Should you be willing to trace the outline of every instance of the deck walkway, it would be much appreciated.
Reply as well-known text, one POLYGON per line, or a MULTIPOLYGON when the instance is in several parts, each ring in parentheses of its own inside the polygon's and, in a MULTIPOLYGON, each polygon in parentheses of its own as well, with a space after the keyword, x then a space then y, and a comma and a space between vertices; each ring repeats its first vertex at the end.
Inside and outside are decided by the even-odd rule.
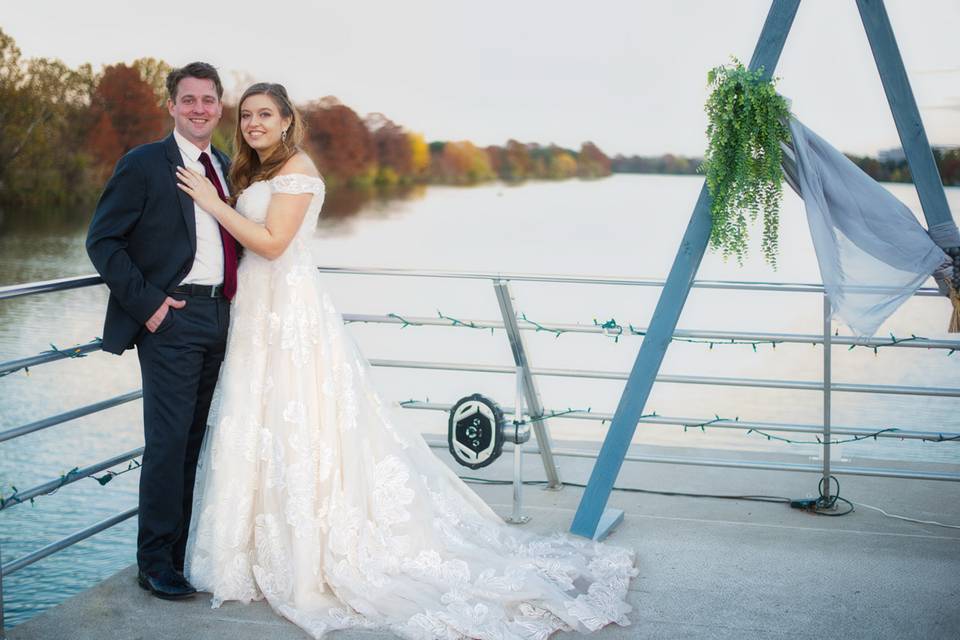
MULTIPOLYGON (((633 608, 630 627, 608 627, 591 636, 599 640, 636 638, 775 639, 957 639, 960 633, 960 530, 903 522, 864 508, 837 518, 812 516, 779 504, 666 496, 614 491, 610 504, 626 510, 625 520, 608 540, 637 548, 640 576, 633 582, 629 596, 633 608)), ((275 614, 262 602, 247 606, 230 604, 211 611, 206 595, 187 602, 163 602, 136 588, 134 568, 130 566, 104 582, 7 632, 11 640, 163 639, 302 640, 308 636, 275 614)), ((816 487, 817 476, 809 474, 627 462, 617 485, 671 491, 806 496, 816 487)), ((841 476, 841 496, 898 513, 955 524, 960 523, 960 491, 955 483, 841 476)), ((525 492, 525 511, 533 520, 525 526, 542 533, 568 529, 582 490, 569 487, 557 492, 530 487, 525 492)), ((510 487, 472 485, 500 514, 510 512, 510 487)), ((592 460, 561 458, 561 477, 571 482, 585 482, 592 460)), ((367 631, 341 631, 327 636, 333 640, 394 638, 392 634, 367 631)), ((480 476, 507 478, 512 464, 507 456, 480 476)), ((543 477, 538 459, 527 456, 527 478, 543 477)), ((938 470, 957 472, 956 466, 938 470)), ((576 637, 558 633, 554 638, 576 637)))

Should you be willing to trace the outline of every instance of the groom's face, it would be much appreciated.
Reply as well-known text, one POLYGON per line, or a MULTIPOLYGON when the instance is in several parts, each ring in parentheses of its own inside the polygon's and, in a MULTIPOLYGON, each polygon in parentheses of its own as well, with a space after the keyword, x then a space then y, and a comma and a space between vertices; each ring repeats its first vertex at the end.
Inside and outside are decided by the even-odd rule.
POLYGON ((168 111, 174 120, 176 130, 198 147, 202 149, 208 145, 222 114, 222 103, 218 96, 213 80, 188 77, 178 83, 175 101, 167 101, 168 111))

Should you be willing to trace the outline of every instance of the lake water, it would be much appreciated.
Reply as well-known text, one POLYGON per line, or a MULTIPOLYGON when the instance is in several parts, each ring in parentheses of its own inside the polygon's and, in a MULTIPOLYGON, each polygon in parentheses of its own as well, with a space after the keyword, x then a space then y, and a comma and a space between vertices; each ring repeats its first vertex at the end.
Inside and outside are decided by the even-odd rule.
MULTIPOLYGON (((414 189, 403 199, 354 202, 324 214, 316 235, 316 260, 323 265, 550 273, 665 278, 703 181, 698 177, 618 175, 600 180, 414 189)), ((14 485, 23 489, 142 445, 139 401, 1 444, 0 487, 7 496, 14 485)), ((130 351, 123 358, 101 353, 41 366, 0 379, 0 430, 139 388, 138 360, 130 351)), ((493 287, 486 281, 327 274, 322 277, 342 312, 434 317, 439 312, 458 319, 500 319, 493 287)), ((3 581, 7 626, 15 625, 134 561, 135 523, 131 520, 17 573, 3 581)), ((137 472, 121 475, 105 487, 86 479, 0 515, 0 549, 5 562, 136 504, 137 472)), ((104 286, 0 302, 0 361, 89 341, 100 334, 106 295, 104 286)), ((657 384, 645 409, 666 415, 818 424, 822 417, 821 395, 816 392, 657 384)), ((680 320, 679 328, 773 332, 821 333, 822 297, 815 294, 741 293, 693 290, 680 320)), ((512 283, 516 307, 534 321, 589 324, 613 318, 622 325, 647 326, 660 292, 657 288, 512 283)), ((502 331, 350 324, 350 330, 369 358, 511 364, 510 347, 502 331)), ((822 348, 806 345, 708 347, 676 342, 669 349, 661 373, 819 381, 822 374, 822 348)), ((0 238, 0 285, 93 273, 83 247, 85 220, 72 225, 8 225, 0 238)), ((960 354, 914 349, 835 349, 833 381, 957 387, 960 354)), ((897 427, 960 433, 957 399, 834 393, 833 424, 876 428, 897 427)), ((708 253, 697 276, 702 279, 820 282, 801 202, 789 192, 783 201, 779 270, 764 265, 756 245, 744 267, 708 253)), ((511 376, 381 368, 374 373, 385 399, 450 402, 476 391, 512 406, 514 384, 511 376)), ((532 364, 542 367, 629 371, 641 342, 636 336, 617 341, 598 335, 524 332, 532 364)), ((817 446, 773 442, 737 431, 640 425, 634 441, 651 446, 688 446, 716 450, 819 453, 817 446)), ((892 440, 842 445, 842 457, 857 465, 884 465, 885 461, 936 462, 960 469, 960 444, 892 440)), ((624 383, 542 377, 538 382, 545 407, 614 412, 624 383)), ((877 334, 945 338, 949 304, 942 298, 915 298, 898 311, 877 334)), ((600 440, 607 430, 599 422, 552 420, 555 439, 600 440)), ((431 433, 445 433, 444 413, 397 410, 397 420, 431 433)), ((918 200, 912 185, 886 186, 918 213, 918 200)), ((946 191, 952 210, 960 212, 960 188, 946 191)))

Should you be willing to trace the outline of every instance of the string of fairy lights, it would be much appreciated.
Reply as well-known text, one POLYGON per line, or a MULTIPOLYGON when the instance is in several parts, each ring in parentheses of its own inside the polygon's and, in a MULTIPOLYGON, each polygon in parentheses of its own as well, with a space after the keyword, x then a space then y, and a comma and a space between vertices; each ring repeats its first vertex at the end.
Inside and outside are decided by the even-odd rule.
MULTIPOLYGON (((767 339, 753 340, 732 338, 726 339, 710 339, 673 336, 670 342, 678 342, 707 345, 709 350, 713 350, 715 346, 750 346, 753 351, 757 353, 758 347, 768 345, 775 350, 777 345, 784 344, 785 340, 767 339)), ((647 331, 636 327, 631 323, 624 325, 611 318, 602 322, 594 317, 591 325, 599 328, 604 336, 618 343, 623 335, 646 337, 647 331)), ((62 349, 51 343, 49 349, 38 354, 39 357, 55 354, 70 359, 82 358, 89 355, 83 351, 94 349, 101 343, 101 338, 96 338, 90 343, 62 349)), ((925 337, 912 334, 907 338, 899 338, 890 332, 890 343, 875 343, 865 342, 848 345, 848 352, 857 349, 870 349, 877 355, 882 348, 892 347, 909 342, 929 341, 925 337)), ((471 320, 462 320, 437 310, 437 318, 448 322, 451 327, 461 327, 479 330, 489 330, 492 335, 498 327, 490 326, 482 326, 471 320)), ((570 329, 545 325, 528 317, 525 313, 521 313, 519 318, 537 332, 551 333, 557 338, 566 333, 576 332, 570 329)), ((390 312, 385 317, 400 321, 401 329, 426 326, 424 323, 390 312)), ((30 370, 28 364, 0 372, 0 378, 22 370, 29 376, 30 370)), ((345 324, 377 322, 369 319, 346 319, 345 324)), ((945 349, 947 356, 951 356, 959 349, 945 349)), ((811 342, 814 347, 820 342, 811 342)))
MULTIPOLYGON (((728 346, 733 345, 750 346, 755 353, 758 347, 768 345, 775 350, 777 345, 784 344, 785 340, 767 339, 753 340, 732 338, 726 339, 708 339, 673 336, 670 341, 707 345, 710 350, 717 346, 728 346)), ((603 335, 618 343, 623 335, 645 337, 648 332, 629 323, 624 325, 611 318, 602 322, 594 317, 591 325, 600 329, 603 335)), ((856 349, 870 349, 876 356, 882 348, 893 347, 903 343, 912 342, 928 341, 928 338, 911 334, 909 338, 899 338, 890 332, 890 343, 877 343, 865 342, 848 345, 848 351, 856 349)), ((526 323, 536 332, 552 333, 558 339, 562 334, 578 332, 570 329, 545 325, 528 317, 526 313, 521 313, 519 319, 526 323)), ((437 318, 448 322, 450 326, 486 330, 493 334, 497 326, 482 326, 471 320, 462 320, 437 310, 437 318)), ((400 321, 401 328, 426 326, 426 324, 391 312, 385 316, 400 321)), ((344 323, 368 323, 377 321, 366 319, 347 319, 344 323)), ((958 349, 952 348, 946 350, 946 356, 952 356, 958 349)), ((817 346, 820 342, 813 341, 812 345, 817 346)), ((429 323, 435 327, 437 323, 429 323)), ((834 335, 839 336, 838 330, 834 335)))
MULTIPOLYGON (((98 345, 102 342, 100 338, 95 338, 92 342, 87 345, 79 345, 65 349, 61 349, 52 343, 49 344, 51 348, 40 353, 38 357, 57 354, 68 359, 85 358, 88 354, 83 352, 83 348, 95 345, 100 346, 98 345)), ((0 378, 4 377, 18 371, 22 371, 29 376, 30 372, 29 366, 23 364, 23 366, 0 372, 0 378)))
MULTIPOLYGON (((776 435, 758 428, 750 428, 745 430, 745 435, 756 435, 765 437, 769 441, 777 441, 789 444, 810 445, 837 445, 851 443, 871 439, 875 441, 883 434, 894 434, 902 430, 894 427, 887 427, 865 434, 858 434, 848 438, 826 440, 816 435, 814 440, 798 440, 776 435)), ((512 420, 511 424, 522 425, 565 415, 591 413, 591 407, 579 409, 568 408, 562 411, 555 411, 519 420, 512 420)), ((720 423, 730 424, 739 422, 739 417, 727 418, 717 415, 713 418, 702 422, 679 423, 685 433, 691 430, 699 430, 704 433, 707 427, 720 423)), ((937 434, 918 438, 922 442, 931 442, 935 443, 953 441, 960 441, 960 434, 936 432, 937 434)), ((431 403, 428 397, 423 402, 412 398, 399 402, 400 406, 407 407, 431 403)), ((649 418, 663 417, 655 411, 640 416, 639 421, 649 418)), ((609 420, 602 418, 601 425, 605 425, 609 420)))
MULTIPOLYGON (((822 445, 826 444, 837 445, 857 442, 871 439, 875 440, 883 434, 894 434, 900 429, 889 427, 880 429, 868 434, 860 434, 847 438, 826 440, 816 435, 814 440, 797 440, 778 435, 756 428, 747 429, 745 435, 755 434, 764 437, 769 441, 775 441, 797 445, 822 445)), ((79 470, 77 466, 60 476, 54 487, 44 493, 35 495, 25 500, 19 497, 19 491, 15 486, 11 486, 12 494, 8 496, 0 496, 0 509, 27 501, 33 504, 36 496, 53 494, 62 487, 76 480, 79 470)), ((571 414, 591 413, 591 406, 582 409, 570 408, 560 411, 555 411, 510 422, 518 426, 571 414)), ((139 468, 142 463, 138 458, 134 458, 128 464, 126 468, 120 471, 110 471, 98 476, 88 476, 98 482, 100 486, 104 486, 117 477, 139 468)), ((712 419, 698 423, 689 423, 681 425, 684 432, 698 429, 704 433, 709 426, 719 423, 737 422, 740 418, 728 419, 717 415, 712 419)), ((922 438, 920 442, 943 442, 960 440, 960 434, 938 435, 922 438)), ((409 406, 421 403, 413 398, 399 402, 399 406, 409 406)), ((641 415, 640 419, 658 417, 657 412, 641 415)), ((602 420, 600 424, 605 424, 608 420, 602 420)), ((426 398, 425 403, 429 404, 429 398, 426 398)))
MULTIPOLYGON (((57 492, 62 487, 79 479, 79 466, 74 468, 60 475, 54 486, 47 491, 33 496, 27 499, 22 499, 16 486, 11 485, 12 493, 8 496, 0 495, 0 510, 28 501, 33 506, 35 498, 44 495, 51 495, 57 492)), ((143 463, 137 458, 130 460, 126 468, 120 471, 110 470, 100 476, 92 475, 86 476, 97 481, 100 486, 104 486, 117 477, 141 467, 143 463)))
MULTIPOLYGON (((900 430, 891 426, 866 434, 859 434, 848 438, 825 440, 818 435, 812 440, 797 440, 755 428, 745 430, 745 435, 757 435, 767 440, 797 445, 835 445, 853 443, 871 439, 875 440, 883 434, 894 434, 900 430)), ((750 346, 755 353, 760 346, 768 345, 774 350, 784 340, 708 339, 673 336, 670 341, 707 345, 710 351, 717 346, 750 346)), ((592 326, 599 328, 604 336, 618 343, 623 335, 643 337, 648 333, 630 323, 623 325, 611 317, 603 322, 594 317, 592 326)), ((67 359, 85 358, 91 347, 96 348, 102 339, 96 337, 90 344, 61 349, 51 342, 49 350, 41 352, 38 356, 57 355, 67 359)), ((899 338, 891 333, 889 343, 863 343, 849 345, 848 351, 860 348, 871 349, 876 355, 883 347, 892 347, 905 342, 929 340, 911 333, 910 338, 899 338)), ((497 327, 480 325, 471 320, 462 320, 442 312, 438 308, 437 317, 453 326, 494 332, 497 327)), ((536 332, 552 333, 557 338, 574 330, 548 326, 536 321, 521 313, 519 318, 536 332)), ((591 407, 583 409, 569 408, 513 422, 518 425, 573 414, 591 412, 591 407)), ((109 471, 99 476, 89 475, 103 487, 116 477, 139 468, 142 462, 135 458, 122 471, 109 471)), ((683 431, 696 430, 703 432, 713 424, 739 422, 739 417, 729 419, 715 414, 715 418, 698 423, 681 424, 683 431)), ((26 501, 32 504, 36 496, 22 500, 16 487, 11 485, 11 494, 7 496, 0 494, 0 509, 26 501)), ((53 488, 41 495, 54 494, 59 488, 76 480, 80 468, 76 467, 61 475, 53 488)), ((392 312, 385 315, 400 322, 400 328, 427 326, 423 323, 392 312)), ((960 440, 960 434, 938 433, 934 436, 921 438, 921 442, 944 442, 960 440)), ((21 370, 29 377, 30 367, 26 365, 0 372, 0 378, 21 370)), ((410 398, 398 404, 405 406, 421 402, 410 398)), ((372 322, 369 320, 345 320, 346 324, 372 322)), ((640 419, 658 417, 657 412, 642 415, 640 419)), ((958 349, 947 349, 947 356, 952 356, 958 349)), ((811 342, 815 347, 819 342, 811 342)))

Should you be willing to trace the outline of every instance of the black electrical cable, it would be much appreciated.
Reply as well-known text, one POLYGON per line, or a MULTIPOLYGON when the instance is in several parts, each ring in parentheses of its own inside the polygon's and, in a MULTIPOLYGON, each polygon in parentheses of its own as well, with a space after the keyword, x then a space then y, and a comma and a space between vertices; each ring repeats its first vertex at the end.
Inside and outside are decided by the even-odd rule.
MULTIPOLYGON (((670 496, 705 498, 725 499, 780 503, 790 503, 790 498, 778 496, 754 495, 730 495, 695 493, 676 492, 653 490, 629 487, 620 487, 614 486, 613 490, 619 491, 652 494, 670 496)), ((479 484, 506 485, 512 485, 513 481, 505 480, 496 480, 464 476, 459 476, 463 481, 479 484)), ((523 485, 532 485, 547 486, 547 481, 539 480, 535 481, 523 481, 523 485)), ((562 485, 580 488, 586 488, 585 484, 562 481, 562 485)))
POLYGON ((835 476, 831 475, 827 479, 827 494, 824 493, 824 478, 821 478, 818 484, 818 491, 820 495, 810 512, 816 515, 830 516, 834 517, 846 515, 854 511, 854 507, 853 503, 839 495, 840 491, 840 486, 839 481, 835 476), (834 509, 838 501, 846 503, 849 508, 845 511, 833 513, 825 511, 834 509), (831 480, 836 483, 836 494, 831 494, 829 490, 829 481, 831 480))
MULTIPOLYGON (((677 492, 613 486, 613 490, 618 491, 669 496, 737 500, 773 503, 790 504, 793 500, 787 497, 763 495, 735 495, 677 492)), ((804 511, 815 515, 832 516, 841 516, 846 515, 854 511, 854 506, 850 501, 839 496, 839 481, 833 476, 829 476, 837 485, 837 494, 829 496, 823 493, 823 478, 820 482, 819 487, 820 496, 812 506, 804 511), (835 513, 825 511, 833 508, 837 501, 846 503, 850 507, 846 511, 835 513)), ((477 484, 498 485, 512 485, 513 481, 480 478, 468 476, 459 476, 463 481, 477 484)), ((548 481, 540 480, 522 481, 524 485, 546 486, 548 481)), ((561 485, 581 488, 586 488, 584 484, 562 481, 561 485)))

